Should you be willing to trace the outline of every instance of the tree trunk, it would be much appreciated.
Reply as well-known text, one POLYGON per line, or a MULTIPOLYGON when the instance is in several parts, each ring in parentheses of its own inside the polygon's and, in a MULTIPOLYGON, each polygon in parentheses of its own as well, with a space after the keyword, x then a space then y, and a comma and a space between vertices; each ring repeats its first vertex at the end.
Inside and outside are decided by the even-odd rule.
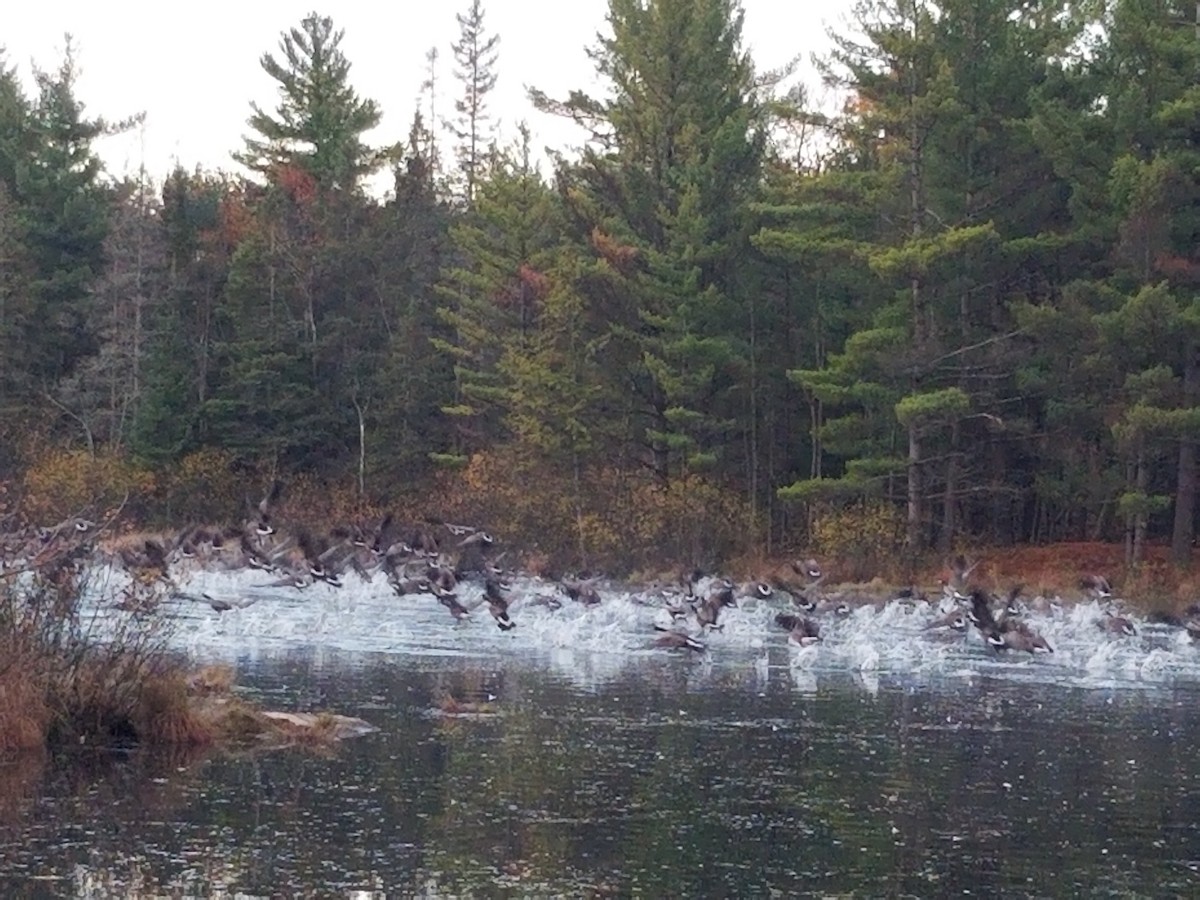
POLYGON ((578 550, 580 566, 586 570, 588 566, 585 535, 583 524, 583 513, 580 454, 576 448, 572 450, 573 474, 573 487, 578 550))
POLYGON ((909 444, 907 478, 908 482, 907 525, 906 541, 910 551, 920 550, 922 543, 921 529, 923 517, 922 489, 920 475, 920 467, 922 452, 918 430, 915 425, 908 428, 909 444))
MULTIPOLYGON (((1147 517, 1144 511, 1136 514, 1133 532, 1132 551, 1130 561, 1132 566, 1139 566, 1144 556, 1144 548, 1147 529, 1147 517)), ((1148 469, 1145 462, 1145 454, 1143 449, 1139 448, 1136 465, 1135 489, 1140 496, 1145 496, 1149 480, 1148 469)))
MULTIPOLYGON (((1194 540, 1194 520, 1197 483, 1196 442, 1185 435, 1180 444, 1177 466, 1175 509, 1172 538, 1172 561, 1177 565, 1187 565, 1191 560, 1192 545, 1194 540)), ((1200 392, 1200 363, 1197 359, 1197 345, 1190 340, 1186 349, 1183 380, 1184 406, 1195 406, 1200 392)), ((1200 16, 1200 4, 1198 4, 1198 16, 1200 16)))
POLYGON ((365 467, 366 453, 365 438, 366 434, 365 421, 365 407, 358 402, 357 394, 353 394, 352 401, 357 414, 359 445, 357 480, 358 484, 358 491, 360 498, 365 496, 365 467))
POLYGON ((960 429, 959 424, 956 422, 952 425, 949 450, 946 466, 942 510, 942 519, 939 543, 939 550, 944 554, 952 550, 956 527, 956 517, 955 513, 958 473, 958 456, 957 451, 960 429))

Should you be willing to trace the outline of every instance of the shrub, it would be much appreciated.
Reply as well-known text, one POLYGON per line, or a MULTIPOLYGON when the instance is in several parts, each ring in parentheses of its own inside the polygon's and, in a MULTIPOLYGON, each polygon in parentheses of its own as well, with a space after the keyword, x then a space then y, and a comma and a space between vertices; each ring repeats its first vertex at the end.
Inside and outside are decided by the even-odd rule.
POLYGON ((57 744, 101 743, 124 739, 166 744, 205 742, 211 738, 190 704, 186 664, 164 650, 169 631, 164 619, 121 617, 101 641, 83 601, 94 588, 89 579, 87 544, 66 541, 41 553, 35 570, 5 573, 0 585, 0 748, 15 749, 57 744))
POLYGON ((245 477, 234 471, 233 458, 226 452, 213 449, 203 449, 187 455, 177 463, 162 471, 159 476, 160 487, 156 499, 156 514, 165 521, 174 524, 184 521, 222 521, 235 514, 243 500, 245 477))
POLYGON ((905 522, 903 511, 884 500, 865 499, 842 505, 829 503, 819 504, 813 509, 810 535, 813 548, 816 553, 840 560, 848 580, 865 580, 879 573, 891 573, 904 552, 905 522))
POLYGON ((643 475, 631 476, 606 466, 581 467, 577 473, 570 465, 546 459, 520 447, 511 445, 472 455, 460 472, 443 473, 431 494, 441 499, 437 509, 425 510, 449 521, 481 522, 504 537, 506 543, 521 548, 542 573, 583 569, 621 572, 669 558, 714 564, 746 549, 756 535, 744 496, 700 475, 681 476, 664 486, 643 475))
POLYGON ((111 454, 93 455, 81 450, 50 450, 43 454, 25 471, 22 481, 23 494, 22 509, 29 520, 37 522, 58 521, 86 510, 114 508, 123 502, 130 502, 131 509, 142 510, 154 496, 155 480, 153 474, 118 456, 111 454))

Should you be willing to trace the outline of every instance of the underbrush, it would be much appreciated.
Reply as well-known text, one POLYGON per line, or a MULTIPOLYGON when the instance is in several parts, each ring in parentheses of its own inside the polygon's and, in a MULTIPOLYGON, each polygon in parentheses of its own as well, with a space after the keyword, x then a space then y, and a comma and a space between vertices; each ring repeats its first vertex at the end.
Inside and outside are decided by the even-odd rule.
POLYGON ((224 667, 194 668, 168 648, 170 621, 156 612, 159 587, 134 584, 121 605, 127 610, 102 618, 95 617, 84 601, 99 589, 88 582, 92 572, 78 546, 60 548, 34 566, 0 573, 0 752, 85 745, 131 744, 171 747, 200 746, 218 743, 329 743, 335 736, 318 721, 306 729, 272 717, 233 695, 233 671, 224 667))
POLYGON ((113 626, 103 636, 82 607, 89 575, 82 559, 58 559, 31 570, 7 573, 0 583, 0 750, 121 741, 180 744, 208 742, 213 736, 195 714, 185 666, 164 648, 168 632, 160 617, 132 616, 113 618, 113 626))

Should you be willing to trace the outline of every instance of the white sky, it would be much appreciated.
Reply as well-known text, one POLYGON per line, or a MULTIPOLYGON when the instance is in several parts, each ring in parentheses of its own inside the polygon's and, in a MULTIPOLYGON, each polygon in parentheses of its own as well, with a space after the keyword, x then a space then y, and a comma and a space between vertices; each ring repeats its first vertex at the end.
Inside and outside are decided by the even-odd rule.
MULTIPOLYGON (((102 140, 97 147, 111 174, 135 172, 143 160, 150 177, 161 180, 178 160, 186 168, 237 169, 229 154, 240 147, 252 99, 269 111, 277 105, 275 85, 258 63, 263 52, 278 53, 279 36, 315 8, 346 32, 341 46, 351 63, 350 79, 359 94, 379 101, 384 114, 381 126, 369 137, 379 144, 406 137, 426 69, 426 50, 438 47, 438 116, 450 115, 458 84, 453 78, 450 44, 459 35, 454 13, 464 10, 470 0, 402 0, 390 3, 345 0, 326 10, 312 0, 212 0, 200 4, 153 6, 129 0, 60 0, 50 3, 10 4, 0 36, 8 65, 15 65, 32 89, 31 63, 53 70, 61 58, 65 31, 73 34, 81 73, 77 91, 89 111, 114 121, 144 110, 147 119, 141 131, 102 140)), ((584 50, 605 27, 606 0, 484 0, 486 30, 500 35, 498 79, 489 107, 505 138, 511 138, 520 119, 529 122, 536 147, 566 148, 579 143, 580 134, 569 124, 535 112, 526 97, 527 84, 560 98, 573 88, 592 89, 595 84, 594 70, 584 50)), ((813 82, 808 57, 827 47, 826 25, 839 25, 852 0, 743 0, 745 23, 743 38, 760 70, 780 66, 796 55, 804 56, 805 81, 813 82)))

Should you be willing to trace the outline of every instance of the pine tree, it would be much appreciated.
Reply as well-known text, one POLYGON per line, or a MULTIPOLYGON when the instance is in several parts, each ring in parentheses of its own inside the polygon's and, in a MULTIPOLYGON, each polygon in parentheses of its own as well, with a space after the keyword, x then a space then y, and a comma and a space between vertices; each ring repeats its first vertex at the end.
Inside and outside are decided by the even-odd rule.
POLYGON ((110 129, 102 119, 88 119, 75 91, 78 74, 69 38, 62 62, 56 72, 34 71, 39 94, 29 114, 30 154, 16 163, 15 197, 22 211, 24 238, 33 267, 29 316, 20 339, 24 368, 31 378, 31 390, 45 395, 85 357, 99 349, 90 305, 90 287, 105 265, 104 243, 108 227, 109 198, 100 180, 102 165, 91 144, 110 129))
POLYGON ((498 35, 487 35, 484 25, 484 11, 482 0, 473 0, 465 13, 455 14, 460 30, 459 40, 451 45, 456 65, 455 75, 462 87, 462 95, 455 102, 456 118, 451 130, 457 140, 456 155, 463 182, 464 197, 468 206, 473 203, 477 184, 492 142, 486 98, 494 88, 497 80, 498 35))
POLYGON ((438 284, 449 248, 448 212, 436 188, 429 165, 423 153, 428 144, 421 115, 416 112, 403 165, 396 168, 394 197, 376 215, 372 232, 377 288, 382 315, 373 330, 376 337, 365 354, 360 350, 364 402, 360 403, 371 428, 364 447, 363 473, 388 484, 408 484, 420 478, 431 467, 431 456, 445 449, 449 431, 440 410, 452 392, 453 375, 448 359, 436 350, 431 340, 442 331, 436 315, 438 284))
POLYGON ((612 93, 601 101, 576 92, 558 102, 535 90, 532 99, 543 109, 591 123, 596 140, 578 164, 562 166, 559 175, 578 236, 605 265, 580 285, 592 314, 603 324, 611 340, 607 352, 618 392, 628 400, 620 418, 634 423, 630 440, 662 483, 688 468, 712 466, 733 432, 739 349, 730 324, 737 316, 737 261, 746 248, 745 212, 759 176, 763 151, 762 120, 751 62, 741 46, 742 12, 731 0, 610 0, 610 33, 590 52, 612 93))
POLYGON ((0 46, 0 180, 12 195, 16 189, 17 170, 31 151, 30 103, 24 92, 15 68, 7 65, 3 48, 0 46))
POLYGON ((1107 181, 1117 227, 1112 285, 1127 296, 1122 308, 1101 317, 1102 326, 1111 319, 1118 323, 1113 356, 1125 359, 1127 409, 1114 431, 1134 472, 1120 502, 1127 518, 1130 563, 1140 562, 1149 516, 1175 499, 1172 552, 1177 563, 1189 563, 1194 532, 1197 461, 1196 448, 1200 435, 1200 300, 1196 293, 1200 272, 1197 238, 1200 230, 1200 93, 1195 77, 1200 68, 1200 42, 1195 35, 1196 11, 1188 4, 1123 0, 1112 7, 1107 54, 1101 57, 1101 70, 1107 78, 1106 109, 1118 154, 1107 181), (1174 455, 1173 478, 1152 485, 1148 473, 1174 455))
MULTIPOLYGON (((871 0, 856 8, 866 41, 839 38, 825 70, 831 81, 853 91, 856 98, 841 126, 853 149, 848 159, 870 164, 887 226, 858 252, 894 297, 875 313, 873 327, 850 341, 829 372, 797 375, 811 389, 838 397, 851 418, 843 422, 859 430, 890 407, 891 421, 874 421, 874 438, 890 446, 891 427, 899 422, 905 435, 908 542, 914 550, 924 547, 936 531, 942 548, 951 547, 966 497, 1007 497, 1011 489, 994 478, 1005 463, 980 448, 990 445, 995 427, 1018 427, 1025 410, 1005 397, 1016 394, 1005 383, 1015 369, 1012 339, 1019 333, 1006 309, 1015 298, 1045 297, 1062 241, 1054 232, 1066 224, 1062 187, 1049 161, 1028 137, 1034 100, 1055 55, 1061 52, 1074 33, 1048 5, 1032 10, 1012 0, 978 2, 871 0), (937 498, 942 506, 936 518, 930 503, 937 498)), ((877 484, 894 476, 895 454, 879 444, 877 460, 855 459, 851 471, 865 481, 823 486, 833 490, 877 484)), ((843 424, 829 421, 824 429, 835 432, 843 424)))
POLYGON ((439 94, 438 68, 439 53, 437 47, 430 47, 426 53, 425 77, 422 81, 418 100, 418 113, 423 113, 425 128, 421 133, 425 142, 421 148, 421 154, 432 182, 436 184, 442 181, 443 169, 440 145, 437 135, 440 124, 437 102, 439 94))
POLYGON ((0 53, 0 356, 5 362, 0 368, 0 419, 11 422, 19 416, 27 385, 28 368, 31 361, 25 352, 23 337, 30 325, 31 301, 29 282, 33 274, 33 264, 26 242, 25 221, 17 195, 17 170, 26 163, 30 126, 30 109, 15 70, 7 66, 0 53))
POLYGON ((523 127, 517 147, 496 154, 478 185, 475 207, 449 230, 458 265, 447 268, 438 291, 442 299, 437 314, 451 332, 434 343, 454 362, 456 397, 444 410, 458 426, 454 456, 461 460, 464 455, 503 436, 503 419, 511 407, 511 384, 499 367, 504 354, 528 352, 537 329, 545 287, 543 274, 552 261, 559 239, 554 198, 534 167, 529 131, 523 127))
POLYGON ((138 409, 131 438, 132 449, 140 459, 155 463, 167 463, 199 447, 206 439, 202 410, 212 388, 216 371, 213 355, 217 313, 231 258, 248 216, 241 191, 223 178, 196 173, 190 175, 177 167, 163 185, 160 216, 161 240, 165 257, 163 299, 149 317, 147 357, 144 371, 142 401, 138 409))
POLYGON ((237 161, 271 180, 278 179, 280 167, 297 166, 310 175, 321 189, 356 190, 364 177, 378 171, 393 154, 392 148, 372 148, 363 142, 364 135, 379 124, 383 116, 374 100, 360 98, 349 83, 350 62, 339 48, 345 32, 335 29, 331 18, 311 13, 299 25, 283 33, 280 41, 281 61, 268 51, 261 58, 262 68, 278 85, 281 100, 274 114, 265 112, 255 104, 251 105, 253 113, 248 122, 255 135, 245 137, 245 149, 233 155, 237 161))

